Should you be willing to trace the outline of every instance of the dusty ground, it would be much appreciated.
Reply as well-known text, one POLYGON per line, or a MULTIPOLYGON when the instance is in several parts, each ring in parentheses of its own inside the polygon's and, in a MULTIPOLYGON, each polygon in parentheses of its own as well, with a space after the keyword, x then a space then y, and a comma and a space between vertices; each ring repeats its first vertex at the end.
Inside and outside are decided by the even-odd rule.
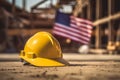
POLYGON ((32 66, 24 65, 20 62, 17 60, 5 61, 1 60, 3 61, 0 61, 0 80, 120 80, 120 61, 109 60, 105 61, 104 60, 102 61, 80 61, 76 60, 76 61, 74 60, 70 61, 69 59, 69 64, 70 62, 71 66, 59 67, 36 67, 32 66))
POLYGON ((32 80, 120 80, 120 62, 109 61, 105 62, 97 62, 99 61, 95 62, 96 61, 88 62, 83 61, 81 62, 69 62, 73 65, 69 66, 61 67, 40 67, 28 66, 24 66, 21 62, 17 62, 13 61, 15 62, 0 62, 0 80, 29 80, 27 79, 32 80))

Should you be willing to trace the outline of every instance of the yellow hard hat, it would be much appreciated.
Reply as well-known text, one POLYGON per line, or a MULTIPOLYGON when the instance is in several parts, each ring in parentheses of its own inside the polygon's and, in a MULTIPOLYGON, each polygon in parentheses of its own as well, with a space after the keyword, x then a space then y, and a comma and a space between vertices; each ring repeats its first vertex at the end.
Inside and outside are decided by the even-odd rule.
POLYGON ((63 59, 63 57, 59 43, 50 33, 46 32, 39 32, 37 33, 30 38, 26 43, 24 49, 25 50, 22 50, 20 54, 20 58, 29 63, 35 66, 64 66, 69 64, 68 62, 63 59))

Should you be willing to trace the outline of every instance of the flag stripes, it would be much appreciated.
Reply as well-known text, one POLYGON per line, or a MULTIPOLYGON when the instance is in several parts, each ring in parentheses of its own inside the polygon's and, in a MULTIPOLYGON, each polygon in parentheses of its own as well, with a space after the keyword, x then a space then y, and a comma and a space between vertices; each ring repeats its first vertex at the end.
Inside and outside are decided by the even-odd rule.
POLYGON ((69 20, 65 18, 67 18, 68 18, 68 16, 67 17, 65 17, 64 13, 59 13, 58 12, 59 16, 56 16, 57 20, 55 23, 53 30, 53 32, 54 34, 62 36, 70 39, 84 44, 88 44, 89 43, 92 31, 92 22, 84 19, 78 18, 73 16, 69 16, 71 18, 69 18, 71 20, 69 21, 61 21, 62 19, 62 15, 64 15, 64 16, 63 20, 66 20, 64 19, 69 20), (65 24, 69 24, 70 25, 65 25, 65 24))

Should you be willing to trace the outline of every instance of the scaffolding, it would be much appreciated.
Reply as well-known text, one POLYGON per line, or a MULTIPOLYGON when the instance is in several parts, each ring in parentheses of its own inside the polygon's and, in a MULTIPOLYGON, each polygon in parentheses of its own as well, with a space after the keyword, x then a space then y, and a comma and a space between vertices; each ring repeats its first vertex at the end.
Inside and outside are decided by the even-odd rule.
MULTIPOLYGON (((102 49, 102 48, 110 50, 114 50, 116 49, 115 46, 116 48, 116 43, 119 44, 120 44, 120 39, 119 41, 116 39, 120 34, 118 34, 119 30, 118 31, 120 24, 120 4, 119 6, 120 0, 78 0, 79 4, 83 3, 82 4, 79 8, 82 8, 79 10, 81 10, 79 14, 78 12, 78 16, 82 17, 83 18, 88 19, 92 21, 93 21, 94 26, 93 31, 91 42, 91 45, 95 46, 93 47, 97 49, 102 49)), ((120 48, 120 45, 119 46, 120 48)))

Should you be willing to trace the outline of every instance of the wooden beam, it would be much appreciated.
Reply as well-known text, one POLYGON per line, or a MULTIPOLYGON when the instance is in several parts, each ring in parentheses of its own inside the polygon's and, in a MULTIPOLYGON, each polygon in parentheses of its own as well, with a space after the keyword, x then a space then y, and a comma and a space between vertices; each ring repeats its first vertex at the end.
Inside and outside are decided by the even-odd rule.
POLYGON ((74 16, 78 16, 79 12, 83 11, 82 10, 82 0, 77 0, 77 5, 76 5, 74 10, 73 13, 74 16))
POLYGON ((12 0, 12 13, 15 14, 15 4, 16 0, 12 0))
POLYGON ((101 19, 97 20, 94 22, 93 23, 94 26, 98 26, 97 25, 105 23, 111 20, 114 20, 120 18, 120 12, 119 12, 115 14, 107 17, 105 17, 101 19))
POLYGON ((50 32, 51 34, 52 30, 53 29, 9 29, 8 28, 7 33, 9 36, 18 35, 32 35, 38 32, 43 31, 50 32))
POLYGON ((80 6, 84 7, 88 5, 89 4, 89 0, 82 0, 82 5, 80 6))
POLYGON ((47 1, 49 0, 43 0, 39 2, 33 6, 32 7, 31 9, 35 9, 40 5, 46 2, 47 1))
POLYGON ((79 16, 77 15, 82 12, 82 8, 88 5, 88 0, 83 1, 85 0, 75 0, 77 1, 77 5, 75 6, 75 10, 73 11, 73 15, 75 16, 79 16))
POLYGON ((22 2, 23 12, 25 12, 26 8, 26 0, 23 0, 22 2))

